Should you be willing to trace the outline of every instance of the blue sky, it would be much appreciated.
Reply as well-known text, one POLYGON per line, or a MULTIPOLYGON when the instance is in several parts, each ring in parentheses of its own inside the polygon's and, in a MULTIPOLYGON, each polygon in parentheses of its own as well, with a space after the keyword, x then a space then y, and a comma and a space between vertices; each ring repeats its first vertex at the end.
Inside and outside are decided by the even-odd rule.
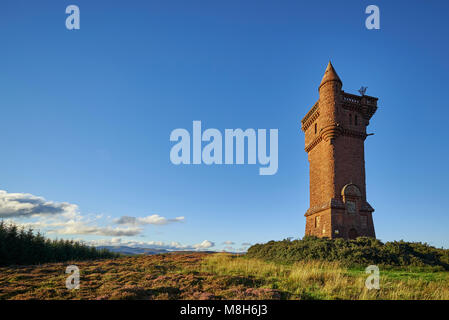
POLYGON ((447 1, 263 1, 7 1, 0 3, 0 93, 1 123, 0 190, 4 190, 0 207, 0 215, 19 223, 35 223, 50 236, 102 242, 155 244, 164 247, 183 247, 237 250, 254 243, 303 236, 305 227, 304 214, 309 205, 308 166, 300 120, 318 98, 318 85, 330 58, 342 81, 345 92, 357 93, 361 85, 368 86, 367 94, 379 97, 379 107, 367 130, 376 134, 367 138, 365 145, 366 159, 367 199, 375 209, 374 218, 377 237, 383 241, 396 240, 420 241, 449 248, 449 212, 447 204, 449 173, 448 129, 449 101, 446 95, 449 84, 449 5, 447 1), (279 171, 273 176, 259 176, 258 165, 175 166, 170 161, 170 134, 173 129, 185 128, 191 132, 194 119, 202 121, 203 128, 279 129, 279 171), (22 203, 39 203, 41 210, 34 217, 11 215, 6 201, 21 199, 22 203), (81 13, 81 30, 65 29, 65 7, 71 4, 79 5, 81 13), (371 4, 379 5, 381 30, 366 30, 365 25, 365 7, 371 4), (122 216, 136 218, 133 226, 117 223, 122 216), (45 213, 52 207, 57 214, 45 213))

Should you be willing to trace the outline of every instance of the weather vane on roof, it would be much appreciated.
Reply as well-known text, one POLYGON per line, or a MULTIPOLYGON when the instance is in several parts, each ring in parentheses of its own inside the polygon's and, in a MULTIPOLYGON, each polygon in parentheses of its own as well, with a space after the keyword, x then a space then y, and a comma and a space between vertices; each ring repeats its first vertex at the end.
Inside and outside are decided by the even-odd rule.
POLYGON ((361 95, 364 96, 366 91, 368 87, 363 87, 363 86, 358 90, 361 95))

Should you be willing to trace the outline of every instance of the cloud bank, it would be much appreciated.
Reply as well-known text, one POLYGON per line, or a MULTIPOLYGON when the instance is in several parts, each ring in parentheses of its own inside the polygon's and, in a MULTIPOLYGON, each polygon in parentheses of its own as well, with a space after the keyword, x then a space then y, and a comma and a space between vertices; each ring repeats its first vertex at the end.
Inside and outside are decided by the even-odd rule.
MULTIPOLYGON (((185 217, 168 218, 155 214, 143 217, 123 216, 115 220, 110 217, 106 218, 106 225, 102 224, 103 215, 90 214, 86 215, 81 214, 77 205, 64 202, 49 201, 42 197, 26 193, 9 193, 0 189, 0 219, 5 218, 7 222, 11 222, 17 225, 36 230, 45 230, 47 234, 68 235, 78 235, 114 237, 110 239, 92 240, 76 239, 87 244, 97 246, 113 246, 120 245, 156 249, 163 249, 171 251, 190 250, 200 251, 207 250, 216 246, 214 242, 207 240, 191 245, 187 245, 177 242, 123 240, 119 237, 127 237, 142 236, 144 225, 165 225, 184 221, 185 217), (12 219, 19 219, 18 223, 12 219)), ((226 242, 233 243, 231 240, 226 242)))
POLYGON ((214 242, 207 240, 197 244, 191 245, 184 245, 178 242, 174 241, 170 242, 154 241, 142 241, 126 240, 124 241, 120 238, 115 238, 111 239, 103 239, 99 240, 83 241, 89 245, 98 246, 126 246, 138 248, 159 249, 163 249, 171 251, 194 250, 198 251, 205 250, 209 249, 215 246, 214 242))
POLYGON ((116 220, 115 219, 115 223, 123 225, 151 225, 149 224, 156 225, 164 225, 169 223, 180 222, 184 221, 184 217, 177 217, 172 219, 168 219, 159 215, 155 214, 150 216, 142 217, 123 216, 116 220))
POLYGON ((70 204, 65 202, 59 203, 51 201, 46 201, 44 198, 35 196, 27 193, 9 193, 3 190, 0 190, 0 218, 29 217, 43 215, 60 215, 73 216, 78 210, 78 205, 70 204))
MULTIPOLYGON (((103 215, 89 215, 85 216, 80 213, 77 205, 64 202, 47 201, 45 198, 26 193, 10 193, 0 189, 0 219, 5 218, 12 222, 27 228, 40 229, 45 229, 46 233, 64 235, 87 235, 121 237, 128 237, 142 235, 144 225, 163 225, 171 223, 184 221, 184 217, 178 217, 171 219, 155 214, 144 217, 123 216, 111 223, 119 226, 104 225, 98 225, 103 215), (21 219, 30 219, 31 221, 24 223, 20 223, 10 220, 14 218, 21 219)), ((108 219, 110 225, 112 219, 108 219)))

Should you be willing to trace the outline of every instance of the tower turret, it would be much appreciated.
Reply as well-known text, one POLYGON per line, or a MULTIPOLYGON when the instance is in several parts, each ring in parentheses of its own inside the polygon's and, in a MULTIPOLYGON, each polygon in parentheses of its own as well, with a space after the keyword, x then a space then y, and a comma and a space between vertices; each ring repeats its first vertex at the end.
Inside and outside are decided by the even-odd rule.
POLYGON ((320 85, 319 88, 320 114, 320 121, 321 125, 320 129, 322 132, 324 140, 326 141, 335 139, 338 135, 340 129, 338 124, 337 113, 339 108, 342 83, 331 62, 329 61, 320 85))

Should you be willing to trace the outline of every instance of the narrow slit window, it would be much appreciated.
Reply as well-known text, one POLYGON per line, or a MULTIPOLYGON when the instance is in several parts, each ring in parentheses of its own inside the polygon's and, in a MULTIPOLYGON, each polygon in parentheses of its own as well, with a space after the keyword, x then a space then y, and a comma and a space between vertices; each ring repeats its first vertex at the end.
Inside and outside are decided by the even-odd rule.
POLYGON ((354 118, 355 122, 356 127, 358 124, 358 118, 356 114, 355 116, 355 120, 354 118))
POLYGON ((317 124, 316 122, 314 126, 315 134, 317 134, 317 124))
POLYGON ((349 114, 349 124, 352 125, 352 114, 349 114))

